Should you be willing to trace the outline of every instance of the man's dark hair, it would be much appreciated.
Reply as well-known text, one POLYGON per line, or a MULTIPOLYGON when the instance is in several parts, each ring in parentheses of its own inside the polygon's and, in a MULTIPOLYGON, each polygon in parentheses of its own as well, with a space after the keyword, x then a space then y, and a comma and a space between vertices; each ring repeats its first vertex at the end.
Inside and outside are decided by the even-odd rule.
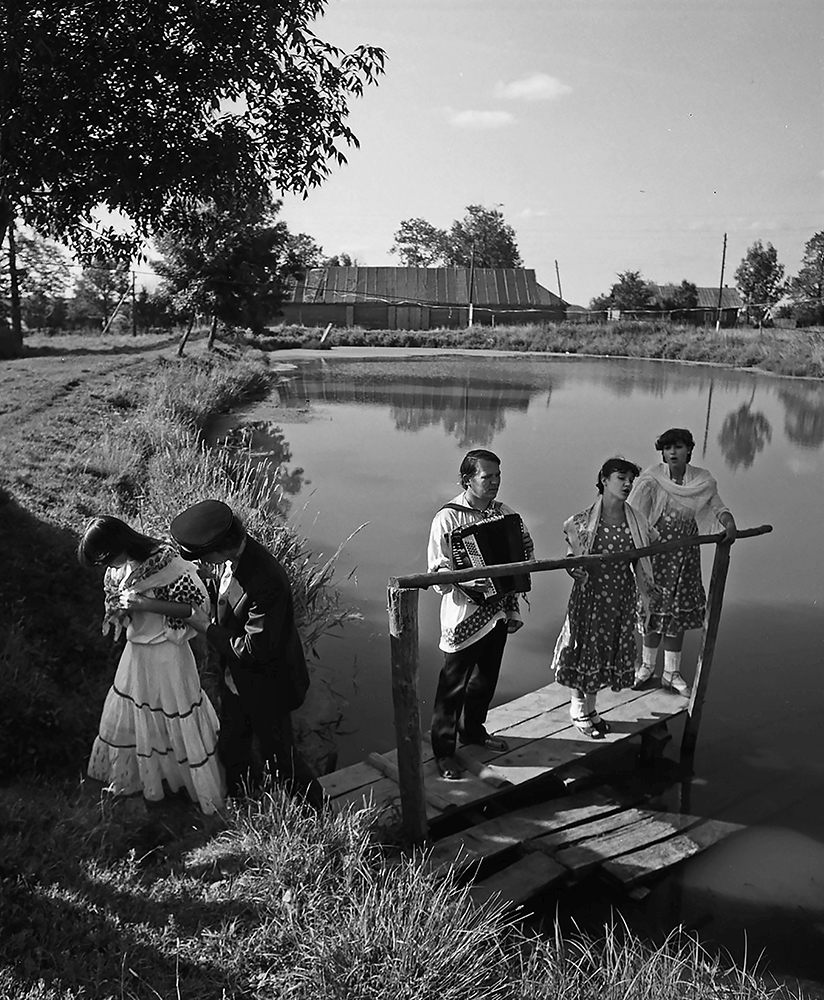
POLYGON ((501 462, 499 457, 494 453, 485 449, 472 449, 464 457, 461 463, 459 473, 461 485, 465 488, 468 484, 470 478, 476 474, 480 467, 480 462, 485 461, 492 462, 500 466, 501 462))

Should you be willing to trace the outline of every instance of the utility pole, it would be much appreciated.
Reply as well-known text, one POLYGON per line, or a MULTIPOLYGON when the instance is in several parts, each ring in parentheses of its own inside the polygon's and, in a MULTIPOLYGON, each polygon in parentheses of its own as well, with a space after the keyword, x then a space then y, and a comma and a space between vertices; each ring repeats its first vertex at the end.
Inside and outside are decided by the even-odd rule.
POLYGON ((131 295, 132 313, 132 336, 136 337, 138 332, 137 327, 137 321, 136 298, 135 290, 136 276, 136 271, 132 271, 131 295))
POLYGON ((727 235, 725 232, 723 240, 723 244, 721 268, 717 306, 716 333, 720 328, 720 324, 723 288, 725 261, 727 242, 727 235))
POLYGON ((558 261, 556 258, 555 265, 556 275, 558 290, 559 298, 563 299, 558 261))
POLYGON ((469 286, 468 319, 468 325, 470 328, 473 324, 473 315, 474 311, 473 300, 474 272, 474 254, 475 244, 473 239, 471 248, 469 286))

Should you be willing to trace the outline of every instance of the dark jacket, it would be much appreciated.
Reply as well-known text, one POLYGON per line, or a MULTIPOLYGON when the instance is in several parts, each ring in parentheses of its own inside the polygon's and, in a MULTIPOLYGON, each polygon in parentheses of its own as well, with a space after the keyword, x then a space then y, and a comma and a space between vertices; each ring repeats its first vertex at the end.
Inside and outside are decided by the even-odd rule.
POLYGON ((283 567, 263 545, 247 536, 245 547, 234 569, 234 579, 243 592, 234 607, 224 604, 217 608, 217 623, 210 625, 206 633, 208 641, 223 657, 230 670, 242 702, 260 697, 259 677, 267 678, 267 695, 270 689, 275 712, 284 712, 298 708, 304 701, 309 683, 308 672, 300 637, 295 624, 293 599, 289 579, 283 567))

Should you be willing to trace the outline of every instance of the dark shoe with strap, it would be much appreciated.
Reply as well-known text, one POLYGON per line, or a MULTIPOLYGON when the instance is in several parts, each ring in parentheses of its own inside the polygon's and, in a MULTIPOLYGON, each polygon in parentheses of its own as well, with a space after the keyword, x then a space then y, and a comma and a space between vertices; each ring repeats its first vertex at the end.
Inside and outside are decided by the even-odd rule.
POLYGON ((460 780, 463 776, 463 772, 455 763, 451 757, 435 757, 436 768, 440 777, 446 780, 460 780))
POLYGON ((505 739, 485 733, 480 737, 476 739, 468 738, 462 735, 459 740, 462 745, 476 745, 495 752, 505 752, 509 750, 509 745, 505 739))

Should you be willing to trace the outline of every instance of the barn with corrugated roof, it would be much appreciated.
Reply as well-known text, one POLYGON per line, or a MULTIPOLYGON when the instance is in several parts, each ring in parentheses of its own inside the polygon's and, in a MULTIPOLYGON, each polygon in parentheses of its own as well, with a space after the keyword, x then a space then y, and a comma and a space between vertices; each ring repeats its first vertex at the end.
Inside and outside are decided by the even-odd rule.
MULTIPOLYGON (((719 321, 721 327, 731 327, 736 325, 740 312, 743 307, 743 302, 737 289, 724 286, 720 289, 716 287, 696 287, 697 297, 696 306, 689 310, 684 317, 688 323, 696 325, 712 325, 719 321)), ((669 283, 664 285, 650 284, 655 291, 656 301, 660 304, 674 296, 680 287, 669 283)))
POLYGON ((369 329, 424 329, 467 326, 471 322, 482 324, 520 324, 565 319, 565 302, 537 282, 534 270, 525 268, 387 267, 334 266, 308 269, 292 287, 283 308, 283 322, 309 326, 358 326, 369 329))

